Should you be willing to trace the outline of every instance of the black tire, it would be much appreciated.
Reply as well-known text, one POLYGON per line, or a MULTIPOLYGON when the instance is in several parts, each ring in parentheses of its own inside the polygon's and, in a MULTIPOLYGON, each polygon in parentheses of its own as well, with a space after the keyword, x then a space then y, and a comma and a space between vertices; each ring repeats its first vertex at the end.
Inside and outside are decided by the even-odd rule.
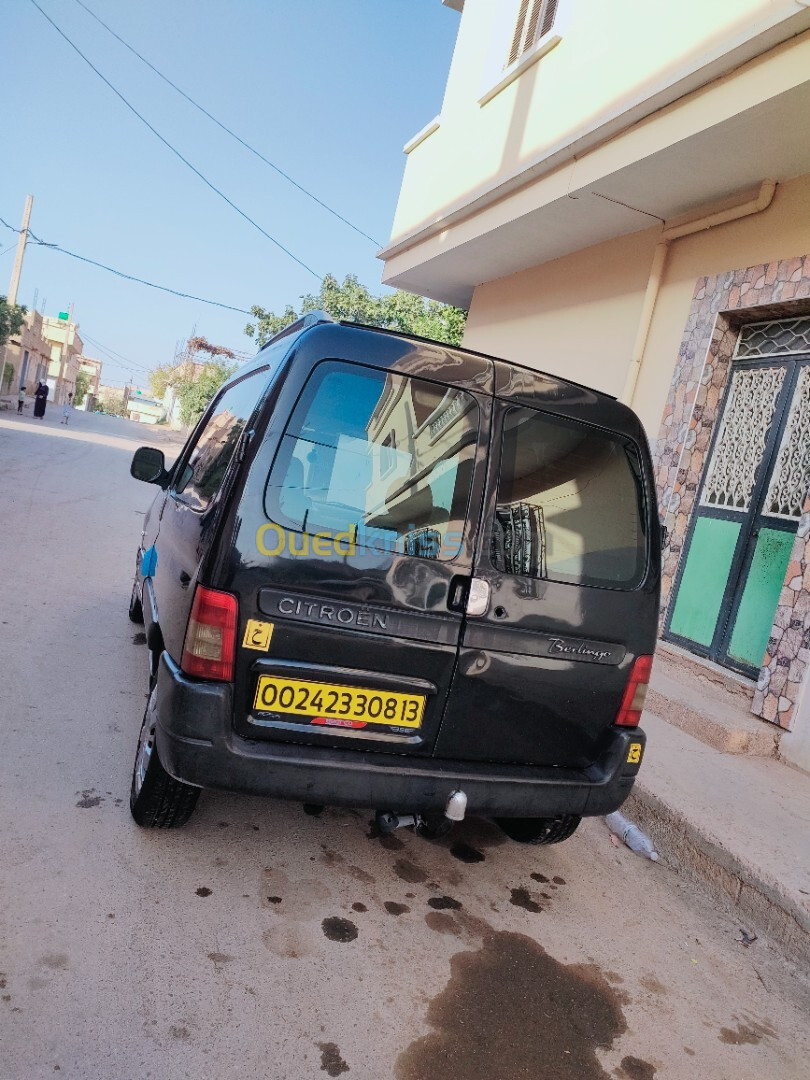
POLYGON ((567 839, 575 832, 581 821, 581 817, 574 815, 563 815, 553 818, 499 818, 495 819, 500 828, 513 840, 520 843, 538 845, 547 845, 559 843, 567 839))
POLYGON ((141 727, 133 772, 130 799, 130 808, 132 816, 138 825, 144 828, 174 828, 184 825, 190 817, 196 805, 200 792, 199 788, 183 783, 171 777, 166 771, 159 760, 155 738, 155 712, 156 690, 152 689, 141 727))
POLYGON ((129 618, 133 623, 140 624, 144 624, 144 617, 141 599, 138 597, 136 585, 134 583, 133 586, 128 612, 129 618))

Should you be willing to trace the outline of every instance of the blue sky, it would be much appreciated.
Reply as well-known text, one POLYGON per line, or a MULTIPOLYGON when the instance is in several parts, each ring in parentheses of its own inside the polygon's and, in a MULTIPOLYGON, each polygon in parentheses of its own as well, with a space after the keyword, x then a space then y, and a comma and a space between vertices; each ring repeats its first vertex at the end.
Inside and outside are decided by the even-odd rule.
MULTIPOLYGON (((404 166, 403 144, 439 111, 460 16, 433 0, 84 0, 106 23, 201 104, 315 194, 380 242, 387 241, 404 166)), ((3 167, 0 171, 0 216, 18 228, 26 194, 35 195, 31 229, 43 239, 147 280, 247 309, 254 303, 278 310, 318 287, 316 279, 287 257, 213 193, 143 126, 59 36, 28 0, 0 2, 0 33, 5 44, 0 84, 3 118, 3 167)), ((73 0, 37 0, 46 12, 162 135, 258 223, 318 273, 355 274, 377 292, 382 269, 373 245, 322 210, 208 121, 136 59, 73 0)), ((29 243, 18 300, 31 307, 36 290, 49 315, 73 305, 81 332, 127 360, 116 360, 87 341, 85 352, 105 360, 104 381, 121 385, 133 374, 145 384, 144 370, 172 359, 178 342, 195 330, 214 342, 247 352, 253 345, 242 332, 248 317, 161 294, 29 243)), ((7 291, 13 251, 0 255, 0 293, 7 291)), ((0 226, 0 252, 16 237, 0 226)))

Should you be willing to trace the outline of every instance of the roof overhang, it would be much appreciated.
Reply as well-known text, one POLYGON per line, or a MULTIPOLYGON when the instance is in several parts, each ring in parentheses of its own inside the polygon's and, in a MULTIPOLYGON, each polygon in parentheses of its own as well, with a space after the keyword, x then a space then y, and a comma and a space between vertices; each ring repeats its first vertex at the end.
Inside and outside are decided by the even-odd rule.
POLYGON ((810 113, 810 33, 805 32, 717 81, 686 94, 667 106, 587 145, 587 136, 489 188, 475 193, 407 236, 393 240, 381 253, 384 283, 467 308, 476 286, 590 246, 719 204, 755 187, 767 176, 783 181, 810 171, 808 120, 810 113))

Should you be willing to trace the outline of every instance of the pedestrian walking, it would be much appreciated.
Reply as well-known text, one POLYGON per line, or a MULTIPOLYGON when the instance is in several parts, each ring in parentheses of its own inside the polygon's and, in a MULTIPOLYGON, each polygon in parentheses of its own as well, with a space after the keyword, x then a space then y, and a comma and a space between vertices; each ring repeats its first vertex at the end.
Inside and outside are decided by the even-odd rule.
POLYGON ((18 398, 17 413, 21 414, 23 411, 26 395, 26 388, 24 385, 19 387, 18 398))
POLYGON ((68 426, 69 420, 72 410, 72 402, 73 394, 69 392, 67 401, 63 405, 63 417, 61 422, 68 426))
POLYGON ((44 381, 40 381, 34 395, 35 397, 34 416, 37 418, 43 418, 45 413, 46 405, 49 392, 49 387, 44 381))

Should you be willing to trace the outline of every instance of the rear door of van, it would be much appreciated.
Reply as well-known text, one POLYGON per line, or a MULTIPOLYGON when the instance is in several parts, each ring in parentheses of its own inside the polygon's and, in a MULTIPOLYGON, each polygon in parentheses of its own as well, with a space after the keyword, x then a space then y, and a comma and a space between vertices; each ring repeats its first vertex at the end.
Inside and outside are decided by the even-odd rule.
POLYGON ((432 345, 350 327, 325 325, 303 332, 287 362, 287 375, 273 401, 234 516, 233 560, 221 586, 239 596, 239 616, 234 725, 241 736, 325 747, 426 756, 433 751, 456 662, 483 494, 492 399, 492 361, 432 345))
POLYGON ((585 768, 599 756, 619 709, 634 657, 654 650, 658 604, 658 558, 650 543, 657 534, 651 469, 646 441, 635 414, 606 396, 497 363, 491 454, 480 540, 475 558, 473 595, 485 609, 479 614, 472 607, 464 627, 457 671, 434 755, 441 758, 585 768))

